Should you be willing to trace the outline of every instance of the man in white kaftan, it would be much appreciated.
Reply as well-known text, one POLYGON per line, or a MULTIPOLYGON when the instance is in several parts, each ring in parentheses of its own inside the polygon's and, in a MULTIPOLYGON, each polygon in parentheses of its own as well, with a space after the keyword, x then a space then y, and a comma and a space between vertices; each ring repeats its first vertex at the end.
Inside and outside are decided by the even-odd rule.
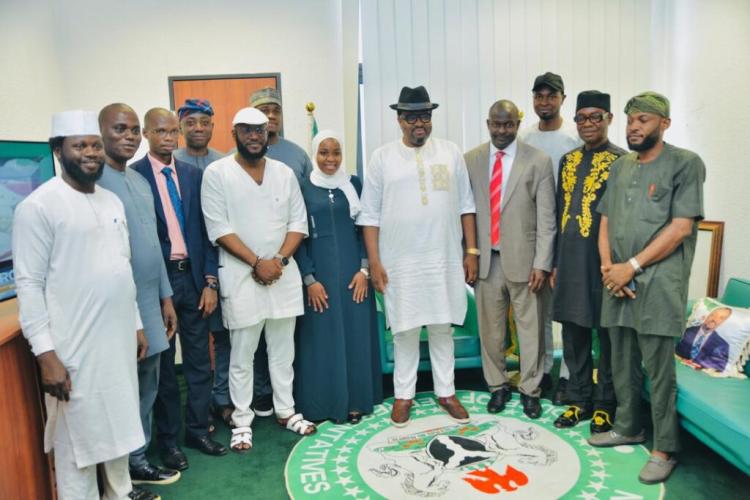
POLYGON ((393 333, 394 351, 394 390, 396 400, 391 418, 395 426, 403 426, 409 422, 409 412, 415 392, 419 354, 419 336, 422 325, 427 327, 435 392, 442 407, 458 422, 468 422, 468 414, 455 398, 454 375, 454 349, 451 324, 463 324, 467 308, 465 280, 472 283, 476 276, 476 235, 474 223, 475 206, 466 167, 459 147, 448 141, 430 138, 432 104, 424 88, 409 89, 405 86, 397 104, 390 107, 397 110, 403 137, 376 150, 367 169, 362 196, 362 211, 356 223, 363 226, 374 287, 384 294, 387 320, 393 333), (462 240, 466 237, 467 255, 463 255, 462 240))
POLYGON ((273 390, 273 404, 277 419, 296 432, 305 435, 316 428, 295 414, 293 394, 294 329, 296 317, 304 313, 301 276, 292 255, 307 233, 307 217, 304 202, 294 172, 281 162, 265 157, 267 138, 265 114, 253 108, 244 108, 235 115, 233 133, 237 143, 237 153, 213 162, 204 173, 202 188, 202 205, 209 239, 219 246, 219 283, 224 325, 230 332, 231 348, 229 374, 229 393, 235 408, 232 417, 235 427, 230 445, 235 452, 247 451, 252 445, 251 424, 255 416, 250 406, 253 398, 253 360, 264 325, 273 390))
POLYGON ((94 184, 103 171, 104 155, 96 114, 77 111, 56 114, 53 118, 52 148, 63 166, 63 176, 47 181, 16 207, 13 234, 13 256, 22 330, 39 362, 48 415, 45 433, 45 452, 54 448, 58 498, 80 500, 99 498, 96 475, 97 464, 103 464, 104 498, 125 498, 131 490, 128 466, 128 454, 144 444, 144 436, 140 421, 136 355, 138 350, 145 356, 145 345, 137 346, 136 331, 142 329, 136 302, 136 293, 131 267, 127 225, 123 205, 114 194, 94 184))

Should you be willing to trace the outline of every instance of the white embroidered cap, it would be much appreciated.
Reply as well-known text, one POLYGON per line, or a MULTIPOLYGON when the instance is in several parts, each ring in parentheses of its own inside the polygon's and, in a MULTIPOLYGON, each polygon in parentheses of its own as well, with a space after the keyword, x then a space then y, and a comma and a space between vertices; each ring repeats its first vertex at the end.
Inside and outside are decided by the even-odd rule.
POLYGON ((77 110, 72 110, 55 113, 52 115, 51 126, 51 133, 50 137, 60 137, 86 135, 101 135, 96 112, 77 110))

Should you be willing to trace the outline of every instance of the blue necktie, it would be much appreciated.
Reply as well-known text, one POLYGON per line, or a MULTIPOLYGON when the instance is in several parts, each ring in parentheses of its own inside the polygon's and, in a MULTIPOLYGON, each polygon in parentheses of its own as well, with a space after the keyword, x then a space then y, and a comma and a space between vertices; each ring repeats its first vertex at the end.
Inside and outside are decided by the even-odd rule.
POLYGON ((164 167, 161 171, 165 176, 169 197, 178 220, 183 237, 185 235, 183 206, 181 200, 177 187, 172 177, 172 168, 168 167, 164 167))
POLYGON ((700 352, 702 346, 705 342, 708 335, 701 335, 701 331, 699 330, 691 350, 691 359, 695 359, 700 352))

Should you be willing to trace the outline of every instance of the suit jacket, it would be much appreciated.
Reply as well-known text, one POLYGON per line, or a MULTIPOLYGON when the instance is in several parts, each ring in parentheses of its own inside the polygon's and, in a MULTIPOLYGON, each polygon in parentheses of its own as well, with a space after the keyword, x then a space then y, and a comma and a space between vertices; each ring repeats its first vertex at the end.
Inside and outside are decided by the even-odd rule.
POLYGON ((691 360, 700 365, 706 368, 712 368, 721 371, 725 370, 729 352, 729 347, 727 342, 714 330, 709 334, 696 357, 692 358, 692 347, 700 326, 694 326, 686 329, 684 334, 677 347, 676 352, 680 357, 691 360))
MULTIPOLYGON (((551 158, 543 152, 518 140, 516 155, 501 204, 500 241, 500 258, 503 271, 508 280, 515 282, 527 282, 532 268, 550 271, 552 266, 556 228, 555 215, 555 188, 551 158)), ((489 186, 490 182, 489 161, 490 146, 488 141, 466 153, 465 158, 476 205, 477 233, 480 253, 479 262, 479 278, 484 279, 488 276, 491 256, 490 223, 490 203, 489 186)))
MULTIPOLYGON (((205 286, 205 275, 218 276, 218 261, 217 250, 210 242, 207 235, 201 204, 201 186, 203 172, 197 167, 175 159, 175 166, 183 208, 185 223, 185 240, 191 265, 191 272, 196 288, 200 293, 205 286)), ((154 198, 154 204, 157 217, 157 231, 163 255, 165 262, 169 261, 171 253, 171 242, 168 235, 166 220, 163 207, 150 161, 147 155, 130 166, 145 177, 151 188, 154 198)))

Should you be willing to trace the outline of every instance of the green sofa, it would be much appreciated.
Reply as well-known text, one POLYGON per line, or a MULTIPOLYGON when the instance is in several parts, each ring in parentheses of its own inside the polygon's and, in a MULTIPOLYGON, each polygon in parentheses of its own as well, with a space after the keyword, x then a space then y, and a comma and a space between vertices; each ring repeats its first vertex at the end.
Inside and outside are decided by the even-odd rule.
MULTIPOLYGON (((481 367, 481 348, 478 327, 477 309, 473 289, 467 287, 467 299, 468 305, 464 324, 460 326, 454 324, 455 368, 460 369, 481 367)), ((378 323, 380 333, 379 338, 381 363, 383 373, 393 373, 394 360, 393 355, 393 336, 390 328, 386 328, 383 298, 381 294, 376 293, 376 300, 378 323)), ((427 338, 427 330, 423 328, 420 335, 420 361, 418 371, 431 371, 427 338)), ((518 370, 518 358, 515 354, 506 358, 507 370, 518 370)))
MULTIPOLYGON (((714 378, 685 366, 676 362, 677 390, 677 410, 680 416, 681 426, 746 474, 750 475, 750 379, 714 378)), ((724 294, 719 300, 723 303, 737 307, 750 307, 750 281, 732 278, 727 284, 724 294)), ((646 383, 645 395, 648 400, 650 387, 646 383)), ((750 363, 744 371, 750 376, 750 363)))

